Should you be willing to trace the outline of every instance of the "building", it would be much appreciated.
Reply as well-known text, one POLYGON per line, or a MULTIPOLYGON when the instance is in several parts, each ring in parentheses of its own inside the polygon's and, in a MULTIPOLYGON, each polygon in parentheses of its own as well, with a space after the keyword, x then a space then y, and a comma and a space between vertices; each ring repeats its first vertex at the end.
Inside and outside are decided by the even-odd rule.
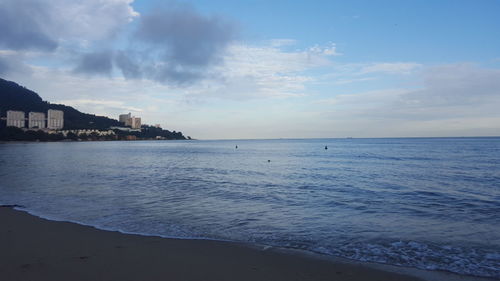
POLYGON ((78 136, 83 135, 88 135, 95 134, 98 136, 108 136, 115 135, 115 132, 112 130, 105 130, 87 129, 83 129, 79 130, 65 130, 61 131, 64 137, 67 137, 69 133, 72 133, 78 136))
POLYGON ((49 109, 48 111, 47 124, 47 128, 50 129, 62 129, 64 126, 64 112, 59 110, 55 110, 49 109))
POLYGON ((127 113, 129 114, 125 114, 119 115, 119 122, 124 123, 122 124, 127 125, 126 123, 128 122, 126 121, 132 117, 131 114, 132 113, 127 113))
POLYGON ((40 112, 29 112, 28 117, 28 128, 37 128, 42 129, 46 127, 45 124, 45 114, 40 112))
POLYGON ((8 111, 7 112, 7 120, 6 125, 9 126, 21 128, 24 128, 25 126, 25 112, 21 111, 14 111, 10 110, 8 111))
POLYGON ((119 115, 119 122, 123 123, 125 126, 129 126, 134 129, 140 129, 141 127, 141 118, 139 117, 132 116, 131 113, 127 113, 129 114, 125 114, 119 115))
POLYGON ((135 116, 128 119, 130 120, 130 124, 131 128, 136 129, 140 129, 141 127, 141 118, 139 117, 135 117, 135 116))
POLYGON ((123 127, 113 126, 109 128, 112 130, 118 130, 128 132, 141 132, 141 129, 134 129, 127 127, 123 127))

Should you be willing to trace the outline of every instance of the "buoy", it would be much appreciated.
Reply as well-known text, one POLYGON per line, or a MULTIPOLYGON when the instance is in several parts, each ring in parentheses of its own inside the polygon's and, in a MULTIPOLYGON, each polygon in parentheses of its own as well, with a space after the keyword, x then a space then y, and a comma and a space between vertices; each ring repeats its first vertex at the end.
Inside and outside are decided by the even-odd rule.
POLYGON ((329 147, 325 146, 325 150, 329 149, 327 148, 329 147))

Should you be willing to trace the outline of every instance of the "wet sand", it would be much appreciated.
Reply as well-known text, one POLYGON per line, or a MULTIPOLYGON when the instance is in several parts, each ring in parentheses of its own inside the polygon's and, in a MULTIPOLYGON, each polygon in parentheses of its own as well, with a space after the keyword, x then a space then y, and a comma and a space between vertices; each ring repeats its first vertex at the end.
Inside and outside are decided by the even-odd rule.
POLYGON ((169 239, 157 237, 134 235, 102 230, 67 222, 60 222, 45 220, 11 208, 1 207, 0 212, 0 279, 8 281, 25 280, 121 280, 191 280, 204 281, 287 280, 357 280, 386 281, 397 280, 401 281, 422 280, 412 276, 376 269, 361 264, 338 262, 301 254, 295 254, 282 251, 229 242, 202 240, 169 239))

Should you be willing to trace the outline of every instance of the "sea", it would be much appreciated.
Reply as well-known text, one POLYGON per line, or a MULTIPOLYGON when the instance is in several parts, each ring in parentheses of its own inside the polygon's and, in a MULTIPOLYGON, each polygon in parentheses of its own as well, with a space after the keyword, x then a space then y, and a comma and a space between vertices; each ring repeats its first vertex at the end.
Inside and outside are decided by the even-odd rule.
POLYGON ((0 143, 0 204, 15 204, 35 215, 49 219, 75 222, 107 230, 175 238, 220 240, 296 249, 348 259, 500 279, 500 138, 423 138, 220 140, 26 143, 0 143))

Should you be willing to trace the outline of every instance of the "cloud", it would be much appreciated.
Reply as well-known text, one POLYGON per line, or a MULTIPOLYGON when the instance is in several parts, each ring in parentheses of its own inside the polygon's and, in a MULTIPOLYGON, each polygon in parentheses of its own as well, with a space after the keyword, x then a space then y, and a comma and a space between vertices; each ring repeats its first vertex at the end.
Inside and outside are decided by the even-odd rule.
POLYGON ((408 79, 412 79, 415 75, 419 75, 424 68, 422 64, 411 62, 379 62, 375 63, 371 62, 365 63, 337 63, 339 62, 330 65, 327 72, 316 76, 317 80, 317 84, 327 84, 333 87, 337 86, 361 82, 373 81, 374 82, 383 80, 388 78, 387 75, 403 76, 400 78, 408 79))
POLYGON ((338 108, 342 107, 349 108, 354 107, 357 111, 361 108, 371 108, 376 107, 381 105, 385 106, 388 101, 392 101, 398 99, 402 95, 410 92, 410 90, 404 89, 385 89, 383 90, 375 90, 352 94, 339 94, 332 98, 318 100, 313 103, 318 104, 322 104, 333 105, 338 108))
POLYGON ((59 103, 79 108, 87 108, 92 107, 98 110, 116 111, 117 110, 121 111, 140 112, 144 111, 141 108, 130 106, 125 105, 125 103, 121 101, 111 100, 103 100, 81 99, 76 99, 74 100, 59 100, 55 103, 59 103))
POLYGON ((338 85, 342 85, 356 83, 362 82, 375 80, 375 78, 373 77, 365 77, 361 78, 343 79, 338 79, 332 82, 334 84, 338 85))
POLYGON ((409 74, 418 69, 422 67, 422 65, 418 63, 406 62, 398 62, 394 63, 375 63, 363 66, 360 71, 359 74, 377 73, 378 72, 390 74, 409 74))
POLYGON ((271 39, 273 40, 269 40, 269 45, 272 47, 279 47, 295 45, 297 42, 297 40, 291 39, 271 39))
POLYGON ((92 75, 93 74, 110 75, 113 67, 112 63, 113 57, 113 52, 109 50, 97 52, 89 53, 82 55, 79 62, 77 66, 74 70, 74 72, 92 75))
POLYGON ((194 88, 187 89, 186 93, 191 98, 201 99, 214 97, 235 100, 241 100, 271 98, 300 97, 305 95, 306 84, 314 80, 312 76, 307 75, 307 71, 331 65, 330 55, 315 50, 318 49, 326 49, 330 46, 324 47, 316 46, 316 49, 308 48, 304 50, 286 51, 281 48, 281 44, 276 45, 274 41, 267 41, 259 45, 251 45, 240 43, 234 43, 228 47, 224 57, 224 63, 217 66, 212 69, 213 74, 209 75, 210 79, 205 79, 194 88))
MULTIPOLYGON (((246 97, 291 96, 301 95, 305 84, 312 79, 302 73, 309 69, 330 64, 330 57, 339 55, 335 45, 331 43, 323 46, 317 45, 302 50, 284 51, 296 41, 288 39, 271 40, 261 45, 249 45, 236 41, 238 30, 237 24, 223 17, 201 14, 191 6, 173 2, 168 5, 157 7, 139 16, 130 6, 131 0, 100 0, 78 1, 52 0, 43 1, 31 0, 16 1, 8 0, 9 15, 18 12, 33 14, 33 22, 28 22, 30 29, 54 42, 55 46, 48 48, 39 42, 26 41, 40 49, 39 56, 58 47, 52 58, 63 64, 73 61, 73 73, 96 76, 111 77, 121 73, 125 79, 142 79, 156 81, 168 86, 185 88, 187 93, 197 93, 206 92, 205 96, 237 98, 246 97), (135 28, 128 38, 123 37, 125 44, 113 45, 112 37, 133 19, 137 19, 136 24, 128 27, 135 28), (245 87, 238 90, 240 84, 245 87), (41 9, 34 9, 37 5, 41 9)), ((4 59, 1 69, 5 73, 13 68, 4 59)), ((21 24, 22 21, 8 18, 10 24, 21 24)), ((11 37, 4 42, 14 42, 11 37)))
POLYGON ((55 0, 1 0, 0 5, 0 25, 2 29, 0 36, 0 47, 12 50, 30 50, 53 51, 62 44, 66 44, 71 41, 86 42, 84 41, 106 39, 115 34, 125 24, 129 22, 139 14, 130 7, 132 0, 95 0, 77 1, 55 0))
POLYGON ((309 48, 305 50, 285 51, 281 48, 270 45, 260 45, 232 44, 226 54, 224 69, 227 76, 237 75, 238 76, 246 75, 259 76, 266 76, 301 72, 311 68, 328 66, 332 63, 325 53, 315 51, 315 49, 321 47, 309 48))
POLYGON ((131 59, 125 52, 121 51, 115 55, 114 61, 116 65, 122 72, 123 76, 127 79, 137 79, 142 77, 143 75, 140 67, 138 63, 131 59))
POLYGON ((56 28, 62 39, 97 40, 109 39, 115 35, 127 24, 140 15, 131 7, 132 0, 92 0, 78 1, 56 0, 44 0, 43 2, 50 6, 53 12, 52 15, 56 24, 61 26, 56 28))
POLYGON ((323 55, 330 56, 338 56, 343 54, 337 52, 335 43, 330 43, 329 46, 322 46, 316 45, 310 48, 309 47, 309 52, 323 55))
POLYGON ((480 118, 486 119, 500 117, 500 70, 480 67, 472 64, 450 64, 426 68, 422 70, 421 76, 423 84, 419 88, 411 89, 390 89, 370 91, 353 94, 342 94, 330 99, 317 101, 316 104, 322 104, 330 106, 331 118, 336 119, 344 118, 372 120, 382 119, 396 122, 423 121, 455 119, 465 120, 469 118, 480 118))
POLYGON ((332 98, 319 99, 311 103, 311 107, 317 115, 310 118, 317 121, 319 125, 310 124, 309 128, 317 134, 327 137, 333 133, 338 136, 371 137, 406 136, 492 136, 500 133, 500 84, 500 70, 492 68, 481 67, 473 64, 449 64, 430 67, 424 67, 413 77, 421 83, 418 87, 408 88, 392 88, 339 94, 332 98))
POLYGON ((0 51, 0 75, 6 75, 10 73, 25 74, 31 74, 31 68, 23 62, 23 55, 13 51, 0 51))
POLYGON ((5 58, 1 56, 0 57, 0 75, 6 74, 10 69, 10 62, 5 58))
POLYGON ((36 49, 49 51, 54 50, 57 46, 57 40, 50 35, 50 19, 47 19, 50 13, 50 9, 40 1, 27 1, 5 0, 0 3, 0 25, 3 29, 0 33, 0 47, 15 50, 21 50, 36 49))
POLYGON ((156 81, 183 84, 198 80, 204 76, 207 69, 222 62, 224 52, 229 44, 234 40, 236 33, 236 28, 234 24, 220 17, 201 15, 190 6, 172 2, 170 7, 159 8, 141 17, 136 34, 136 38, 146 45, 149 55, 148 57, 150 64, 146 69, 147 74, 156 81))
POLYGON ((433 106, 464 105, 473 106, 480 104, 488 103, 492 100, 500 101, 500 70, 496 69, 482 68, 473 64, 447 64, 428 68, 423 74, 424 88, 420 90, 414 91, 404 96, 403 100, 406 104, 414 106, 433 106))

